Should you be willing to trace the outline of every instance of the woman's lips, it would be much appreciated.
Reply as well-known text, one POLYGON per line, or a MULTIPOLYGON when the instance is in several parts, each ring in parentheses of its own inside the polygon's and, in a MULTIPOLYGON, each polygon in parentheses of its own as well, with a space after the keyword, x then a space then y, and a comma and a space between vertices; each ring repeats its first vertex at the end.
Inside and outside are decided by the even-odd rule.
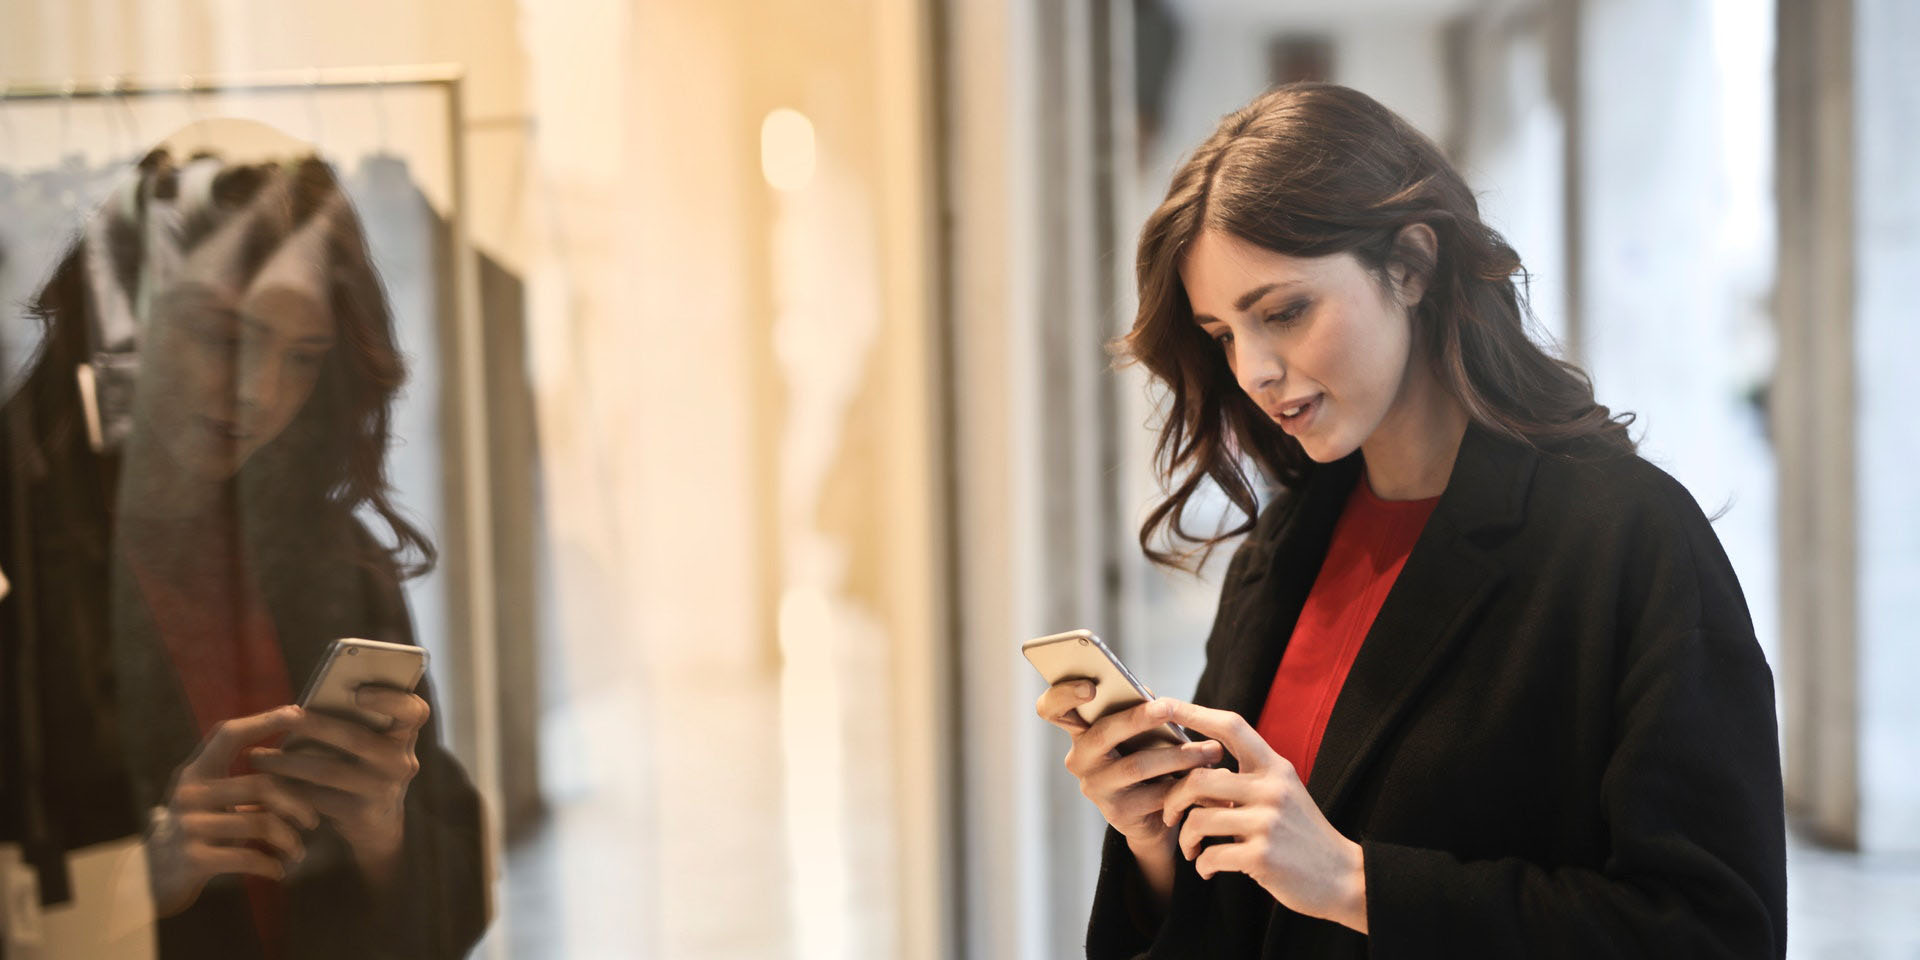
POLYGON ((202 426, 216 437, 222 440, 232 442, 238 442, 246 440, 250 434, 242 431, 238 424, 230 421, 219 420, 202 416, 201 420, 202 426))
POLYGON ((1316 395, 1305 402, 1284 407, 1272 414, 1273 419, 1290 435, 1297 435, 1307 427, 1315 417, 1322 404, 1323 395, 1316 395), (1293 411, 1290 415, 1287 410, 1293 411))

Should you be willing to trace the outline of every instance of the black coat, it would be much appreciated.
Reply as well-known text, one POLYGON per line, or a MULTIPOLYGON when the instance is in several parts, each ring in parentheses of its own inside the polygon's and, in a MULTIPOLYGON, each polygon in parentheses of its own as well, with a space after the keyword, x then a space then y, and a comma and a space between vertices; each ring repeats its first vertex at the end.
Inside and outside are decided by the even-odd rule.
MULTIPOLYGON (((0 842, 18 842, 39 873, 44 897, 53 903, 69 898, 64 856, 69 850, 141 832, 150 808, 165 801, 173 772, 199 746, 199 731, 178 676, 130 572, 112 545, 108 505, 116 478, 112 463, 92 455, 64 428, 33 430, 24 398, 17 397, 0 411, 1 563, 15 586, 0 607, 0 842)), ((369 959, 463 957, 489 923, 482 811, 477 793, 457 762, 440 746, 438 719, 430 719, 415 745, 420 768, 406 795, 406 837, 392 898, 377 901, 359 878, 343 840, 327 825, 305 836, 307 856, 286 881, 286 957, 369 959)), ((355 562, 368 554, 372 536, 344 510, 322 510, 271 532, 250 528, 247 556, 271 617, 296 694, 333 639, 348 636, 414 644, 409 614, 392 564, 355 562)), ((213 879, 189 909, 158 922, 159 956, 243 960, 261 953, 241 878, 213 879)))
MULTIPOLYGON (((1541 453, 1469 427, 1444 493, 1358 653, 1332 713, 1307 787, 1333 826, 1364 849, 1369 936, 1288 910, 1242 873, 1204 879, 1179 859, 1169 908, 1156 932, 1142 930, 1128 907, 1137 870, 1124 839, 1109 828, 1087 941, 1088 957, 1325 958, 1784 957, 1786 928, 1785 832, 1772 681, 1736 578, 1705 516, 1681 484, 1637 456, 1582 460, 1541 453)), ((1316 470, 1305 485, 1266 508, 1229 566, 1194 702, 1234 710, 1254 724, 1361 464, 1358 455, 1316 470)))

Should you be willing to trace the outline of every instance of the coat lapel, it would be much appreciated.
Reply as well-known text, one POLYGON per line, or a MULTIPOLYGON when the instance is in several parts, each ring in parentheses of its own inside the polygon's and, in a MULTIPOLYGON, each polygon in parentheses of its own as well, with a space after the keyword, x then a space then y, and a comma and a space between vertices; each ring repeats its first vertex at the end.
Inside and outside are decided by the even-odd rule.
POLYGON ((1262 539, 1239 580, 1223 585, 1223 602, 1231 602, 1229 634, 1233 645, 1227 652, 1216 706, 1234 710, 1256 727, 1279 663, 1327 551, 1335 525, 1362 467, 1358 452, 1341 461, 1318 467, 1290 503, 1279 505, 1285 510, 1271 533, 1255 532, 1262 539))
POLYGON ((1505 572, 1473 537, 1520 523, 1536 459, 1534 452, 1469 426, 1440 502, 1417 542, 1362 645, 1336 701, 1315 760, 1309 792, 1330 819, 1388 735, 1504 578, 1505 572))

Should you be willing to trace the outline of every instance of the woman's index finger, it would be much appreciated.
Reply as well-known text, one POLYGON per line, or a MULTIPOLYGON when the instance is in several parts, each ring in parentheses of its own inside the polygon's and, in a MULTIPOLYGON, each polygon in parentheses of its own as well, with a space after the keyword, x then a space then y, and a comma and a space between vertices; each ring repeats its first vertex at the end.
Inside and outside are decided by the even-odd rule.
POLYGON ((1048 687, 1036 701, 1036 711, 1044 718, 1050 721, 1063 719, 1070 715, 1076 721, 1082 721, 1077 708, 1091 699, 1093 694, 1093 683, 1086 680, 1063 680, 1048 687))
POLYGON ((1088 744, 1103 754, 1109 753, 1134 737, 1167 723, 1167 710, 1165 700, 1153 700, 1135 704, 1097 719, 1084 736, 1092 737, 1088 744))
POLYGON ((214 779, 227 777, 241 749, 290 730, 303 713, 297 707, 287 706, 270 711, 223 721, 212 731, 191 763, 191 769, 204 779, 214 779))
POLYGON ((1260 764, 1273 753, 1272 748, 1238 712, 1201 706, 1187 702, 1162 698, 1162 702, 1169 703, 1169 720, 1221 743, 1224 748, 1234 756, 1243 772, 1260 764))
POLYGON ((426 701, 417 694, 389 686, 377 684, 363 684, 355 690, 355 701, 359 707, 387 716, 391 721, 390 727, 384 732, 413 731, 423 727, 429 718, 431 711, 426 701))

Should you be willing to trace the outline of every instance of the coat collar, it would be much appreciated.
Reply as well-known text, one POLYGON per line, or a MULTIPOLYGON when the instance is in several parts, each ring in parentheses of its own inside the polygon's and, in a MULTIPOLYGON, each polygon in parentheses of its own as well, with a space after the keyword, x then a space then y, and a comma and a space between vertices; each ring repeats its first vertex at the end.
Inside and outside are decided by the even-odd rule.
POLYGON ((1539 456, 1533 448, 1493 433, 1477 425, 1469 425, 1436 513, 1445 513, 1460 532, 1472 536, 1519 526, 1524 520, 1527 497, 1539 456))
MULTIPOLYGON (((1538 456, 1531 448, 1469 425, 1444 492, 1365 639, 1337 699, 1317 755, 1308 790, 1331 819, 1364 768, 1507 574, 1481 544, 1488 536, 1521 524, 1538 456)), ((1271 545, 1257 546, 1255 559, 1231 589, 1239 597, 1234 615, 1238 668, 1228 680, 1222 702, 1256 724, 1281 657, 1331 539, 1333 528, 1361 469, 1358 453, 1318 469, 1306 485, 1280 505, 1272 525, 1260 524, 1271 545), (1289 574, 1268 578, 1275 569, 1289 574)))

